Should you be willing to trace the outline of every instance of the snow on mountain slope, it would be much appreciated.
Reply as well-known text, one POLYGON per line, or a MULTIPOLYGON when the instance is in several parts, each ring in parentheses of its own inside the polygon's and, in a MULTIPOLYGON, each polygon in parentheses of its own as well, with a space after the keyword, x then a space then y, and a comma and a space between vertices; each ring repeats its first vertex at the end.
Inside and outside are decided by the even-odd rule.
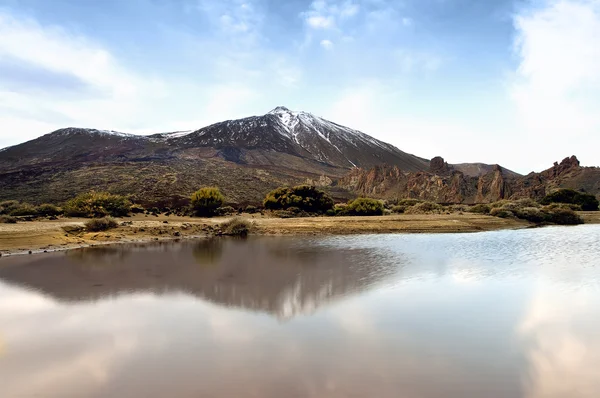
POLYGON ((382 164, 392 164, 406 171, 423 171, 428 169, 430 161, 402 152, 397 148, 351 128, 345 127, 306 112, 296 112, 283 107, 278 107, 265 115, 225 121, 193 131, 180 131, 148 135, 136 135, 107 130, 76 128, 64 128, 6 151, 4 158, 14 161, 21 158, 24 149, 29 147, 31 161, 58 159, 68 153, 68 159, 143 159, 173 157, 200 148, 213 148, 218 156, 235 163, 254 165, 266 164, 276 167, 281 160, 279 155, 293 156, 295 162, 309 161, 313 166, 351 169, 355 167, 371 167, 382 164))
POLYGON ((427 161, 405 153, 394 147, 359 131, 343 126, 305 112, 296 112, 280 106, 268 113, 265 117, 271 117, 276 119, 281 127, 279 131, 281 135, 290 139, 304 150, 310 153, 316 160, 328 163, 335 163, 343 167, 354 167, 368 163, 372 165, 391 162, 406 170, 414 171, 426 169, 427 161))

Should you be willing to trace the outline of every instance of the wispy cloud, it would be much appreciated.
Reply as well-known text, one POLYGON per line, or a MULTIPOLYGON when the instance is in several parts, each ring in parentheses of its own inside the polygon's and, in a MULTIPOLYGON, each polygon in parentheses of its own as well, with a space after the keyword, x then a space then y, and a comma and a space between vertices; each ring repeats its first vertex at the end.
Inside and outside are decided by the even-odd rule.
POLYGON ((141 100, 148 101, 164 95, 164 87, 161 81, 148 76, 142 77, 124 68, 109 51, 85 37, 73 35, 58 26, 43 26, 32 19, 18 19, 6 13, 0 13, 0 67, 16 65, 12 72, 0 74, 0 122, 4 128, 25 138, 48 132, 40 129, 70 125, 83 120, 100 125, 107 125, 105 117, 110 117, 112 123, 128 125, 127 120, 138 111, 141 100), (27 71, 29 78, 37 78, 35 90, 22 90, 11 85, 22 71, 27 71))

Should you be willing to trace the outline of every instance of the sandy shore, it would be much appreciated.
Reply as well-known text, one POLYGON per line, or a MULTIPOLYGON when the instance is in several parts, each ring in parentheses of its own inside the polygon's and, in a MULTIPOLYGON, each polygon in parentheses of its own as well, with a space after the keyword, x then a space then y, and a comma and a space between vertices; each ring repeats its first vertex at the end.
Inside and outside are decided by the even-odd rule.
MULTIPOLYGON (((144 242, 171 239, 185 239, 205 237, 214 234, 220 224, 232 217, 207 219, 171 216, 148 217, 138 216, 120 219, 121 227, 109 231, 96 233, 83 231, 84 219, 61 219, 53 221, 42 221, 20 222, 16 224, 0 224, 0 254, 7 255, 62 250, 106 244, 144 242)), ((265 235, 281 235, 300 234, 304 235, 325 234, 403 233, 459 233, 489 231, 493 230, 526 228, 532 225, 521 220, 504 219, 475 214, 447 214, 445 215, 398 215, 374 217, 321 217, 286 219, 264 217, 259 215, 246 215, 242 216, 254 222, 254 234, 265 235)), ((600 223, 600 212, 583 214, 586 223, 600 223)))

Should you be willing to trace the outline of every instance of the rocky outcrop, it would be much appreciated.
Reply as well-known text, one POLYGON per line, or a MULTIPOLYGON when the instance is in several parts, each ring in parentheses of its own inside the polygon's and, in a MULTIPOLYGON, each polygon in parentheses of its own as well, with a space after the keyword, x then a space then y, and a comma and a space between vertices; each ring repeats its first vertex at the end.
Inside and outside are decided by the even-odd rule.
POLYGON ((451 172, 451 168, 448 164, 443 158, 438 156, 431 159, 430 164, 429 172, 431 173, 440 175, 445 174, 451 172))
POLYGON ((585 191, 600 196, 600 167, 581 167, 577 158, 573 156, 559 163, 555 163, 553 167, 540 173, 532 173, 526 176, 520 176, 497 165, 493 166, 489 172, 480 176, 468 176, 449 165, 439 156, 430 161, 430 171, 413 173, 400 171, 397 167, 378 166, 369 170, 356 169, 338 182, 340 186, 358 194, 380 198, 415 198, 443 203, 489 203, 504 199, 541 198, 547 194, 561 188, 568 188, 585 191))
POLYGON ((475 199, 475 203, 491 203, 505 198, 510 196, 511 192, 510 188, 503 173, 503 169, 496 164, 493 171, 478 178, 478 182, 477 195, 475 199))

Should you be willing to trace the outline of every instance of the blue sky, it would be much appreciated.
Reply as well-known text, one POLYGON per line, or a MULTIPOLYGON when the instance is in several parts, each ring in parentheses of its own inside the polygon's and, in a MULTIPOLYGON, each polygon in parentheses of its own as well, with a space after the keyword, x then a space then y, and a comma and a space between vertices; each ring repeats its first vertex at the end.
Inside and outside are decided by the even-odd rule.
POLYGON ((441 155, 451 162, 476 162, 498 163, 524 173, 549 167, 554 161, 576 154, 585 165, 600 165, 600 26, 600 0, 477 1, 473 0, 128 0, 0 0, 0 147, 12 145, 66 126, 91 127, 138 133, 194 129, 223 120, 265 113, 279 105, 310 112, 357 129, 425 158, 441 155))

